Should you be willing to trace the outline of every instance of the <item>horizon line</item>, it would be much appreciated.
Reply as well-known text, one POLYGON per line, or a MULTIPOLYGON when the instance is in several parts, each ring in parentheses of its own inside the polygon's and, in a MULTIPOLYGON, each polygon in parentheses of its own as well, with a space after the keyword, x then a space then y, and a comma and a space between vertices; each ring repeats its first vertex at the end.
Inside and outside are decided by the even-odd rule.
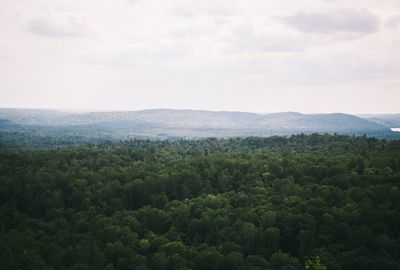
POLYGON ((291 110, 273 111, 266 111, 262 112, 258 111, 236 110, 218 110, 214 109, 192 108, 177 108, 167 107, 145 108, 138 108, 134 109, 124 108, 88 108, 56 107, 36 107, 0 106, 0 109, 5 109, 28 110, 42 110, 65 111, 78 112, 82 113, 99 112, 130 112, 134 111, 139 112, 139 111, 162 110, 189 111, 196 111, 219 112, 244 113, 264 114, 287 113, 313 114, 339 114, 362 115, 393 115, 400 114, 400 112, 358 112, 337 111, 321 112, 308 112, 291 110))

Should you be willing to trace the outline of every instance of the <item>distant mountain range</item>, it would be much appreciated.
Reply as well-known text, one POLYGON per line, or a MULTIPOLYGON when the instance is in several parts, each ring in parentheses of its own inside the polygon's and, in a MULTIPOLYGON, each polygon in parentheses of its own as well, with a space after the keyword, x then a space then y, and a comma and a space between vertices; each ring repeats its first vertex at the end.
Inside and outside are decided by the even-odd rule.
POLYGON ((353 115, 340 113, 324 114, 303 114, 295 112, 286 112, 267 114, 262 114, 243 112, 220 112, 200 110, 185 110, 159 109, 135 111, 91 112, 81 112, 33 109, 13 109, 1 108, 0 113, 0 130, 47 130, 63 132, 107 134, 121 138, 138 136, 145 137, 168 137, 172 136, 189 138, 202 137, 258 136, 285 135, 304 133, 333 133, 377 136, 383 137, 400 135, 391 132, 390 128, 400 127, 400 114, 392 115, 353 115))
POLYGON ((400 114, 366 114, 362 115, 359 115, 359 117, 363 118, 370 121, 380 124, 387 127, 394 128, 400 128, 400 114))

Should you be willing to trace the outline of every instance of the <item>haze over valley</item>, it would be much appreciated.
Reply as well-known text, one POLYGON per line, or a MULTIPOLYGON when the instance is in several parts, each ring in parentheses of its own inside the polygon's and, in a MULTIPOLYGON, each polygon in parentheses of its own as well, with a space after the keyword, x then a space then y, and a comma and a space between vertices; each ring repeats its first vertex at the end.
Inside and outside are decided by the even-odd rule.
POLYGON ((139 138, 162 139, 190 139, 212 137, 229 138, 227 137, 267 136, 320 133, 373 136, 392 139, 399 138, 400 134, 390 130, 399 126, 400 115, 363 115, 359 116, 341 113, 321 114, 304 114, 293 112, 285 112, 266 114, 261 114, 245 112, 233 112, 219 111, 158 109, 135 111, 110 111, 84 112, 56 110, 30 109, 12 109, 2 108, 0 112, 0 134, 7 137, 14 133, 21 134, 30 133, 38 137, 49 136, 59 137, 78 136, 85 138, 85 142, 90 142, 90 138, 95 138, 99 141, 106 140, 118 140, 139 138))

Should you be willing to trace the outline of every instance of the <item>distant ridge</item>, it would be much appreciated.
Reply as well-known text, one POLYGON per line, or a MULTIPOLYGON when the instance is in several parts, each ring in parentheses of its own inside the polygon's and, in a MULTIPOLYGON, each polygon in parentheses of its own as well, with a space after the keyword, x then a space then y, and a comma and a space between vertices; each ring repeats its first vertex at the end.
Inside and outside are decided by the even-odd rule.
POLYGON ((387 127, 394 128, 400 128, 400 114, 366 114, 364 115, 358 115, 361 117, 368 120, 382 125, 387 127))
POLYGON ((130 135, 159 136, 205 137, 214 136, 220 137, 239 136, 258 136, 285 135, 301 133, 328 133, 351 134, 375 134, 385 132, 390 132, 389 126, 372 118, 364 118, 353 115, 341 113, 319 114, 304 114, 296 112, 283 112, 264 114, 241 112, 193 110, 157 109, 135 111, 81 112, 77 113, 53 110, 27 109, 8 109, 2 108, 0 112, 0 120, 7 124, 5 128, 15 125, 21 127, 36 127, 54 129, 75 130, 95 131, 130 135))

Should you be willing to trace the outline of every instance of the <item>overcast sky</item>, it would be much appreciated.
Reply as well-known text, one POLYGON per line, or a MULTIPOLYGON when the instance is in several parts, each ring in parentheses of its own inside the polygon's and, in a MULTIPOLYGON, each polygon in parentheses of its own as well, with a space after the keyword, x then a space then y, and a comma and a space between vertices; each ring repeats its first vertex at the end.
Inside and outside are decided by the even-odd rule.
POLYGON ((56 1, 0 0, 0 107, 77 108, 115 110, 162 108, 229 110, 260 112, 293 111, 307 112, 400 113, 400 0, 220 0, 216 1, 206 0, 60 0, 56 1))

